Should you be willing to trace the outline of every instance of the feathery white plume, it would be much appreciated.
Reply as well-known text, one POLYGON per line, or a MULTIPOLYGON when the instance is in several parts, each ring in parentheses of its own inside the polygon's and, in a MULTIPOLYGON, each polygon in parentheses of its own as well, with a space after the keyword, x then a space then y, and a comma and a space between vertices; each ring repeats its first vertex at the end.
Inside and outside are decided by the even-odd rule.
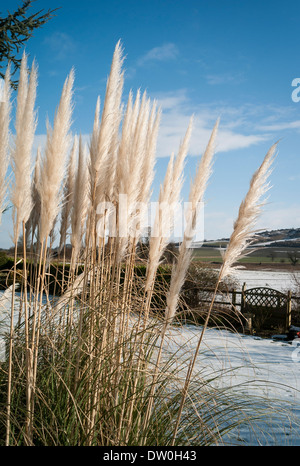
POLYGON ((246 247, 252 242, 255 236, 255 225, 260 214, 262 206, 265 204, 266 200, 261 199, 269 188, 269 184, 267 181, 271 173, 271 167, 274 161, 277 144, 276 142, 268 151, 261 165, 252 177, 247 195, 240 205, 238 216, 234 224, 234 228, 228 245, 223 255, 223 265, 220 272, 220 280, 223 279, 234 271, 233 264, 245 254, 246 247))
POLYGON ((105 176, 109 162, 109 152, 116 130, 119 124, 119 119, 121 92, 123 84, 123 75, 121 71, 124 58, 122 56, 122 48, 119 40, 115 48, 109 77, 107 83, 105 98, 97 140, 96 150, 93 152, 93 156, 91 160, 91 169, 93 173, 93 177, 92 197, 95 209, 96 211, 97 204, 103 200, 102 197, 103 191, 101 191, 101 186, 106 186, 106 180, 105 176))
POLYGON ((55 117, 53 129, 51 129, 49 123, 47 130, 47 139, 44 157, 42 163, 41 175, 39 189, 41 200, 40 242, 47 238, 51 231, 55 220, 58 214, 60 206, 60 199, 62 182, 65 176, 67 155, 71 139, 70 131, 72 111, 72 90, 74 79, 74 70, 72 69, 64 84, 60 101, 55 117))
POLYGON ((2 214, 5 208, 6 204, 6 196, 7 188, 6 175, 8 167, 9 161, 9 153, 8 149, 9 145, 9 126, 10 122, 11 102, 10 71, 10 65, 8 65, 5 75, 4 82, 2 90, 2 94, 0 97, 0 165, 0 221, 1 223, 2 214))
POLYGON ((24 52, 21 64, 17 103, 15 146, 12 155, 14 178, 14 183, 11 194, 11 199, 14 207, 13 211, 14 231, 14 240, 15 244, 19 235, 20 224, 28 220, 32 208, 31 189, 31 154, 36 126, 36 115, 34 109, 36 95, 37 77, 37 69, 33 61, 28 84, 27 58, 24 52))
POLYGON ((78 144, 77 136, 75 135, 70 155, 68 169, 67 178, 66 183, 64 189, 64 201, 61 213, 60 235, 60 239, 59 250, 61 251, 66 242, 67 234, 70 223, 71 212, 73 204, 74 193, 75 175, 75 169, 77 160, 77 156, 78 144))
MULTIPOLYGON (((41 166, 41 150, 38 146, 34 170, 34 175, 32 181, 32 185, 31 189, 32 195, 32 208, 29 219, 26 223, 26 244, 29 237, 30 231, 31 233, 32 242, 33 242, 34 236, 39 227, 40 211, 40 196, 37 188, 39 183, 40 174, 41 166)), ((37 235, 38 238, 38 232, 37 235)))
POLYGON ((165 236, 165 232, 162 230, 165 222, 164 216, 164 212, 162 212, 162 207, 166 205, 168 206, 168 201, 170 197, 170 193, 172 188, 173 171, 174 159, 174 154, 171 155, 167 168, 163 185, 160 190, 159 199, 154 222, 154 226, 149 243, 149 257, 147 267, 145 289, 148 293, 153 285, 156 272, 160 262, 161 256, 169 240, 169 236, 165 236))
POLYGON ((90 200, 92 201, 94 196, 97 183, 97 174, 95 169, 97 158, 97 154, 98 142, 100 127, 100 97, 98 96, 96 104, 96 108, 95 110, 93 128, 89 144, 89 161, 90 181, 89 192, 90 200))
POLYGON ((73 207, 71 215, 71 223, 72 227, 71 242, 73 248, 72 255, 72 264, 76 263, 80 250, 81 242, 83 234, 83 228, 87 213, 88 189, 88 169, 86 151, 83 145, 81 135, 79 141, 79 148, 78 167, 75 179, 73 201, 73 207))
POLYGON ((179 202, 183 181, 183 175, 184 164, 188 151, 193 122, 193 116, 190 121, 184 138, 180 145, 175 161, 174 160, 174 155, 171 156, 167 169, 164 182, 160 192, 156 215, 154 225, 154 231, 149 244, 149 259, 147 269, 146 291, 150 290, 153 284, 153 281, 163 253, 169 241, 170 236, 174 226, 174 217, 176 204, 179 202), (162 210, 167 208, 167 212, 162 210))
POLYGON ((195 179, 191 187, 189 199, 191 206, 191 210, 188 217, 183 240, 179 248, 179 252, 176 264, 173 268, 172 273, 170 287, 167 296, 166 320, 169 321, 174 317, 178 302, 180 292, 184 283, 187 271, 190 263, 192 251, 190 247, 193 238, 192 233, 194 229, 199 205, 202 201, 207 184, 212 171, 212 164, 215 147, 215 143, 219 121, 218 119, 214 127, 206 149, 199 163, 195 179))

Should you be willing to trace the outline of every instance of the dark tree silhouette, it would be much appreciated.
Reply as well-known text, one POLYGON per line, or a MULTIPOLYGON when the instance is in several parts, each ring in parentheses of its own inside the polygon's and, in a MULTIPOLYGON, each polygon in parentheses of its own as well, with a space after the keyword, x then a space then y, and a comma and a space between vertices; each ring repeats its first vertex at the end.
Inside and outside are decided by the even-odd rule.
MULTIPOLYGON (((22 48, 31 36, 32 37, 35 29, 39 28, 49 21, 54 15, 54 13, 57 9, 47 11, 41 10, 29 16, 28 15, 28 10, 32 5, 35 0, 23 0, 23 3, 15 12, 11 13, 7 10, 7 16, 3 18, 1 12, 0 19, 0 77, 4 78, 5 72, 8 62, 12 64, 11 74, 14 75, 19 68, 21 63, 21 57, 18 56, 22 48)), ((12 81, 12 86, 15 90, 18 84, 18 80, 12 81)))
POLYGON ((290 251, 287 253, 287 257, 288 257, 292 265, 295 266, 298 262, 299 260, 298 251, 296 250, 292 251, 290 251))

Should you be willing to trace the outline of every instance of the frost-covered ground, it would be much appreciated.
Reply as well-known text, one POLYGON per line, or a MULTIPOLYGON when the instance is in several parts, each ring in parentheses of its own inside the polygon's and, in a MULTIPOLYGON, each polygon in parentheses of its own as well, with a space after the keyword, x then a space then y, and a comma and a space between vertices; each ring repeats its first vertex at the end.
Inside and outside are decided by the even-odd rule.
MULTIPOLYGON (((236 393, 236 398, 239 402, 243 396, 253 401, 253 414, 259 411, 261 402, 267 406, 267 414, 256 423, 251 422, 248 426, 242 426, 234 431, 230 438, 225 439, 227 444, 234 445, 295 445, 300 446, 300 346, 296 346, 296 341, 292 344, 233 333, 228 331, 215 329, 207 329, 200 347, 194 373, 201 370, 201 376, 220 374, 212 384, 218 388, 231 387, 236 393)), ((201 328, 190 326, 172 330, 168 340, 168 351, 172 354, 176 354, 177 360, 186 359, 188 353, 193 355, 201 332, 201 328)))
MULTIPOLYGON (((300 349, 297 345, 296 340, 291 344, 286 342, 238 334, 223 330, 213 329, 207 329, 204 336, 197 359, 194 373, 197 383, 197 372, 201 370, 201 376, 220 374, 213 383, 216 388, 230 387, 239 402, 244 395, 252 401, 253 414, 260 413, 261 407, 260 399, 267 403, 267 413, 256 423, 245 424, 234 430, 231 436, 224 439, 228 445, 295 445, 300 446, 300 349)), ((182 362, 193 356, 201 331, 201 327, 187 326, 181 328, 172 328, 168 333, 165 350, 167 354, 176 355, 176 359, 180 368, 182 362)), ((280 290, 292 289, 293 285, 292 275, 285 272, 254 272, 241 269, 238 273, 238 279, 242 282, 247 282, 247 289, 256 286, 267 286, 280 290)), ((183 381, 187 365, 183 365, 182 374, 183 381)))
MULTIPOLYGON (((236 270, 234 278, 238 281, 241 288, 245 282, 247 288, 260 287, 267 287, 275 289, 279 291, 285 292, 289 290, 293 291, 294 287, 295 287, 294 274, 284 271, 271 271, 265 270, 261 271, 255 270, 249 270, 241 268, 236 270)), ((300 272, 296 272, 295 275, 299 281, 300 276, 300 272)))
MULTIPOLYGON (((195 374, 199 371, 209 376, 222 373, 221 377, 216 378, 215 384, 225 387, 230 387, 237 392, 237 399, 242 396, 240 390, 253 400, 253 414, 259 408, 260 400, 264 400, 269 409, 267 415, 254 426, 251 422, 249 427, 242 427, 234 432, 231 438, 226 439, 229 444, 260 445, 295 445, 300 446, 300 348, 298 339, 291 343, 235 333, 229 331, 214 329, 207 329, 200 349, 195 368, 195 374)), ((273 288, 283 292, 294 289, 295 284, 292 273, 277 271, 253 271, 240 268, 235 277, 239 282, 241 287, 245 281, 248 288, 263 286, 273 288)), ((168 351, 172 354, 176 353, 178 359, 186 358, 187 352, 193 355, 201 332, 201 327, 188 326, 180 329, 173 329, 168 339, 168 351)))

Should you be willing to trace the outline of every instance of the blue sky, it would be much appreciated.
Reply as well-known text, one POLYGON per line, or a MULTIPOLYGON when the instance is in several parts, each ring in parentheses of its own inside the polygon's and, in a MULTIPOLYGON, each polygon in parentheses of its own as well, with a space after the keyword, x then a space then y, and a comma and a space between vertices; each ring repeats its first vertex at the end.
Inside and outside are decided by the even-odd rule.
MULTIPOLYGON (((206 195, 204 235, 208 240, 229 236, 241 202, 247 191, 251 177, 271 145, 279 139, 278 153, 271 179, 272 188, 258 227, 264 229, 300 227, 299 183, 300 179, 300 102, 292 101, 292 81, 300 76, 300 39, 299 30, 300 2, 296 0, 180 0, 84 0, 37 0, 31 11, 60 7, 53 19, 35 33, 26 46, 30 64, 34 56, 39 66, 39 81, 37 101, 39 123, 37 129, 36 145, 44 139, 47 116, 52 123, 64 80, 73 65, 75 69, 75 104, 72 131, 87 136, 91 131, 97 96, 104 100, 106 82, 115 45, 121 39, 126 57, 124 97, 126 102, 129 90, 145 89, 151 98, 157 99, 162 108, 162 117, 157 150, 156 178, 153 197, 157 194, 170 154, 177 149, 187 127, 190 116, 195 114, 195 122, 189 155, 186 166, 186 181, 182 197, 186 199, 190 182, 216 119, 220 116, 220 126, 214 170, 206 195)), ((7 214, 2 221, 0 239, 4 247, 11 241, 6 239, 10 220, 7 214)), ((13 11, 20 2, 12 0, 1 2, 2 15, 7 9, 13 11)))

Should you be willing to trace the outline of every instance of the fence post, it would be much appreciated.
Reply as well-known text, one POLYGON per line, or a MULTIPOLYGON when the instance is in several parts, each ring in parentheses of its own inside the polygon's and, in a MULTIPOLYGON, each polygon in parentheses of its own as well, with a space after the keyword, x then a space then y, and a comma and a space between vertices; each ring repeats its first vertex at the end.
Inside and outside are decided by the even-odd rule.
POLYGON ((286 329, 287 331, 291 324, 291 298, 292 294, 290 290, 289 290, 287 294, 287 301, 286 318, 286 329))
POLYGON ((231 293, 232 293, 232 297, 231 301, 232 305, 232 308, 235 313, 236 309, 236 291, 234 288, 231 293))
POLYGON ((241 302, 241 313, 243 313, 245 305, 245 297, 244 293, 246 289, 246 283, 244 282, 242 287, 241 302))
POLYGON ((248 312, 243 314, 246 320, 246 332, 250 334, 254 333, 253 332, 253 314, 248 312))

